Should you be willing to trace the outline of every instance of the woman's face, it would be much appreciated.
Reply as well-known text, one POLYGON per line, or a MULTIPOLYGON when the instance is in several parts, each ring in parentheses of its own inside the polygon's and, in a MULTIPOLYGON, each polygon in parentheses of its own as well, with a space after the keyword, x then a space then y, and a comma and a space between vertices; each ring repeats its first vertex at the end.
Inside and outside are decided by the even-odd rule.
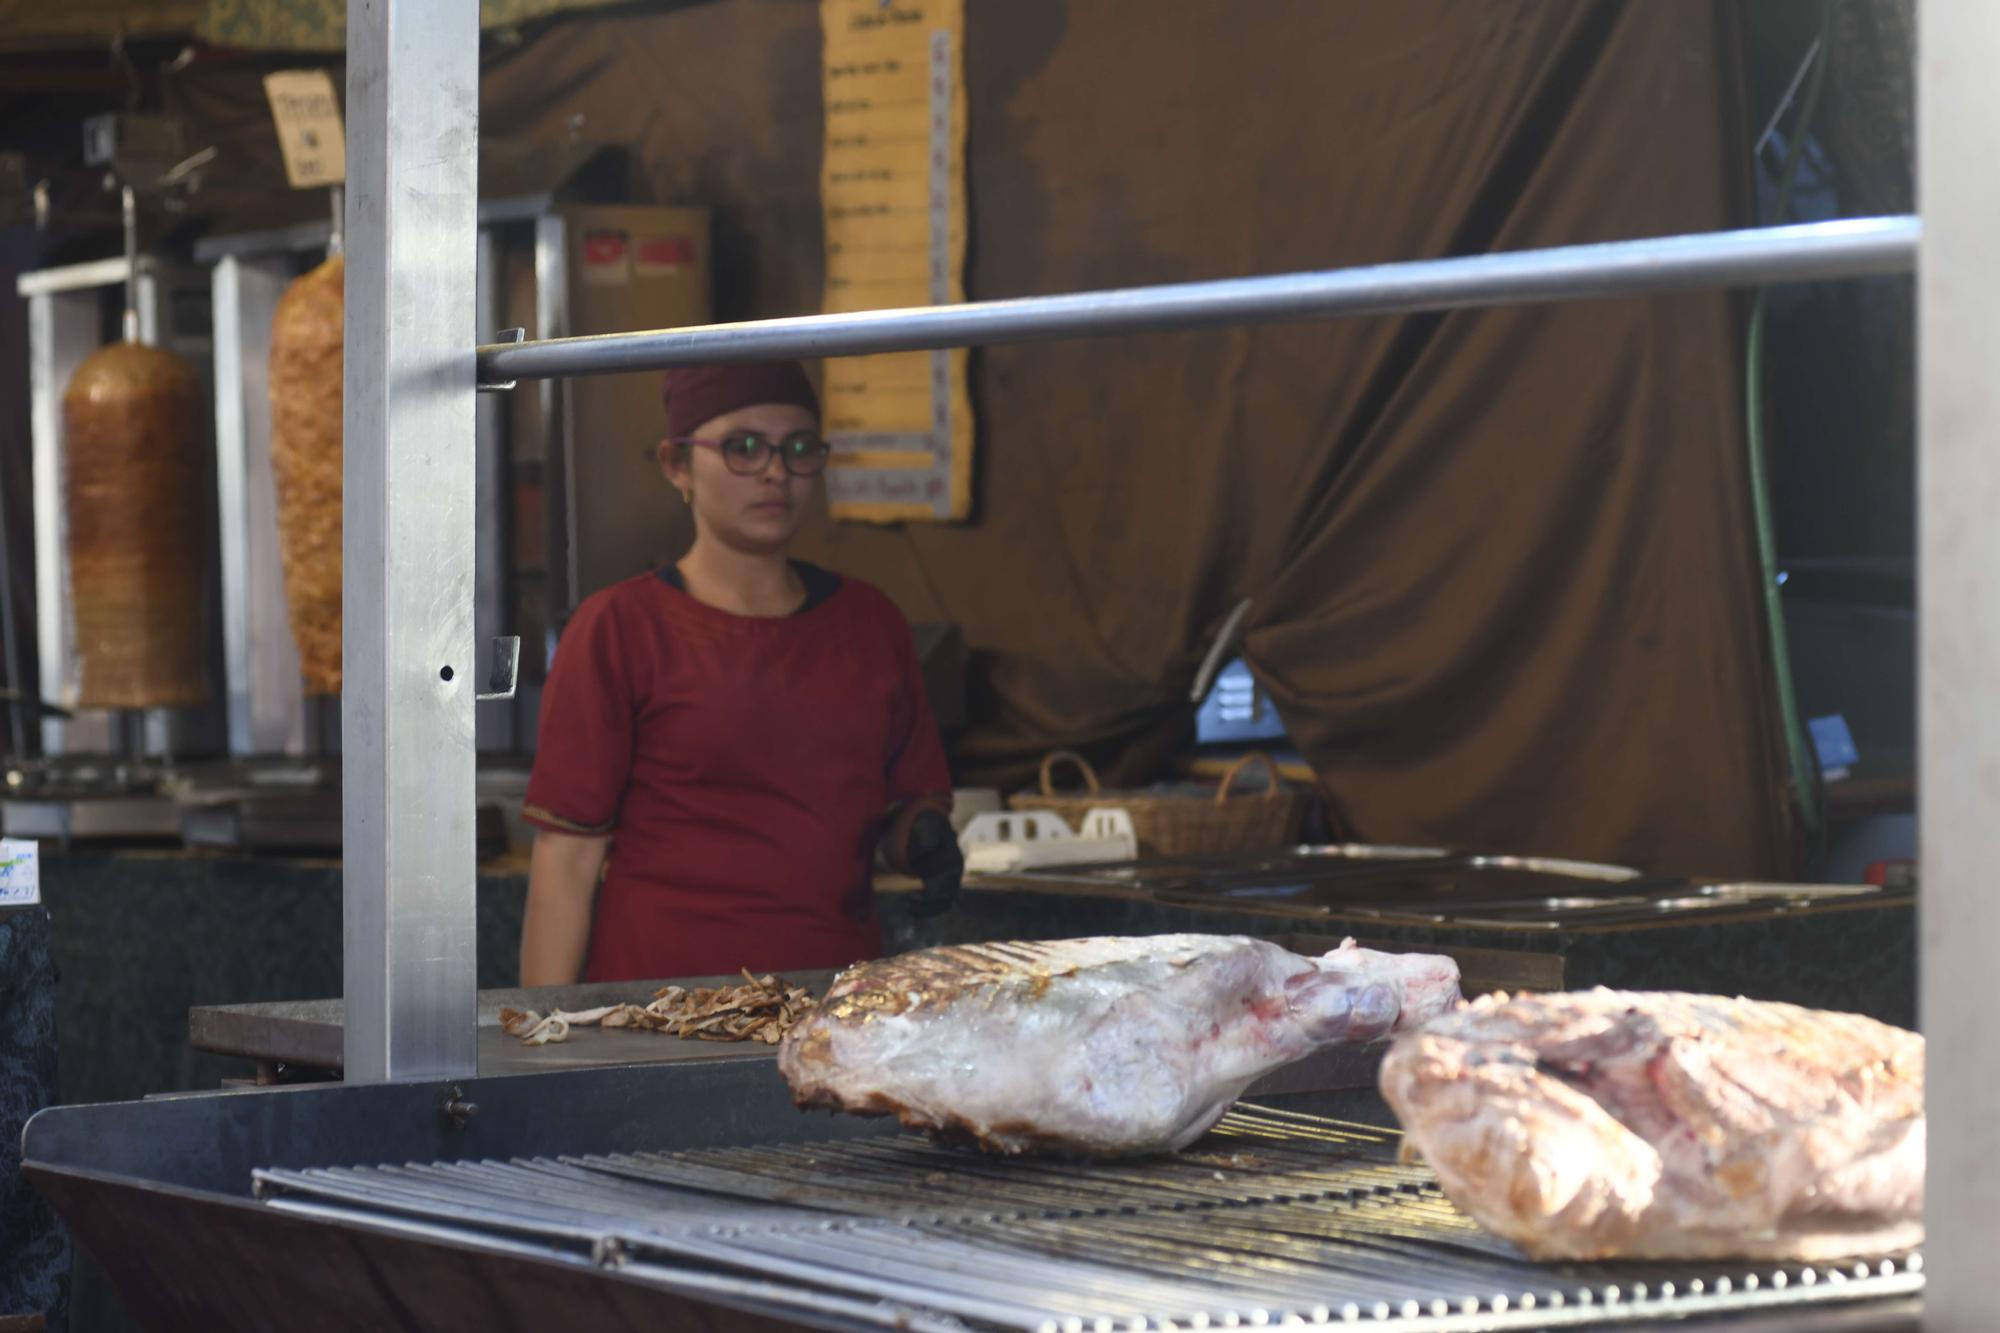
MULTIPOLYGON (((796 531, 819 485, 820 477, 795 477, 787 471, 778 449, 771 448, 761 470, 747 476, 731 471, 719 450, 696 443, 682 448, 663 441, 658 457, 669 482, 688 495, 699 533, 740 550, 767 555, 784 549, 796 531)), ((696 440, 719 441, 732 432, 755 431, 774 444, 797 432, 818 430, 817 420, 809 410, 787 403, 750 406, 706 422, 693 433, 696 440)))

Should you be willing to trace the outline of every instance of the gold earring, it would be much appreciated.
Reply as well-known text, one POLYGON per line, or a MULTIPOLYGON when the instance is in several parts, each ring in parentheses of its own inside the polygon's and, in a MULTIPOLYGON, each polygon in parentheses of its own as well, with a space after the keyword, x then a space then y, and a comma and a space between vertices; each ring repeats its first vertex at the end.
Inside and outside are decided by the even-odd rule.
POLYGON ((680 493, 685 505, 691 507, 692 499, 692 494, 691 489, 682 489, 680 493))

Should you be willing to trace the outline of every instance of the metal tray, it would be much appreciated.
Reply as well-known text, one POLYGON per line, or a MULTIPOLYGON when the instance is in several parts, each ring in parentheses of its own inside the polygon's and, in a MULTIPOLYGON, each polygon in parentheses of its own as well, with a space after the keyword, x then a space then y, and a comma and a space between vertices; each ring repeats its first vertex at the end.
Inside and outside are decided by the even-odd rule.
POLYGON ((1160 905, 1349 919, 1402 925, 1453 926, 1532 932, 1653 926, 1692 918, 1717 919, 1766 917, 1866 900, 1905 901, 1872 886, 1712 882, 1679 876, 1647 875, 1632 867, 1557 858, 1452 853, 1435 848, 1340 844, 1296 847, 1245 856, 1165 858, 1108 865, 1051 867, 986 878, 987 882, 1024 887, 1114 888, 1143 894, 1160 905))

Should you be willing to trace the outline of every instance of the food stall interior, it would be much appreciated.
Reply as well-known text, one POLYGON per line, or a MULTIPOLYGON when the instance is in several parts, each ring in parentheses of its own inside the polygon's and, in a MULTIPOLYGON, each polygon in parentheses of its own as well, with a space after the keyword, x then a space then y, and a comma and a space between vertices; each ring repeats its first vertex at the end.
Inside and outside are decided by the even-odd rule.
MULTIPOLYGON (((44 719, 40 760, 20 760, 0 805, 9 837, 155 837, 207 848, 337 848, 344 882, 344 1002, 331 1017, 205 1008, 196 1031, 283 1027, 333 1059, 213 1044, 323 1082, 48 1109, 27 1127, 23 1168, 148 1328, 710 1323, 716 1326, 1064 1330, 1369 1324, 1412 1332, 1658 1323, 1694 1328, 1917 1328, 1923 1312, 1965 1309, 1965 1273, 1937 1282, 1937 1254, 1903 1249, 1828 1260, 1540 1263, 1479 1227, 1407 1153, 1373 1087, 1381 1051, 1348 1052, 1260 1084, 1187 1152, 1133 1161, 982 1157, 879 1120, 801 1115, 762 1050, 613 1063, 547 1047, 502 1071, 479 952, 480 805, 518 802, 541 662, 584 593, 653 563, 681 536, 640 452, 616 444, 657 411, 646 372, 704 363, 1157 339, 1306 321, 1406 317, 1411 359, 1462 309, 1544 310, 1597 301, 1691 302, 1690 292, 1909 275, 1940 224, 1963 260, 1964 196, 1926 197, 1931 212, 1518 245, 1505 228, 1401 259, 1365 252, 1308 270, 739 322, 702 281, 653 303, 580 274, 585 235, 602 228, 689 228, 703 253, 734 217, 620 200, 626 150, 574 150, 504 196, 478 174, 479 6, 456 0, 418 11, 354 4, 347 27, 349 164, 342 221, 213 236, 193 248, 197 268, 150 259, 44 269, 19 280, 33 317, 37 481, 60 475, 57 399, 129 279, 147 340, 174 348, 211 375, 214 550, 203 641, 212 705, 44 719), (334 231, 346 251, 347 667, 338 697, 300 684, 267 481, 273 448, 260 338, 292 277, 319 262, 334 231), (508 635, 525 641, 521 679, 486 668, 508 635), (417 282, 431 297, 415 312, 394 305, 417 282)), ((1313 949, 1346 932, 1395 949, 1487 950, 1537 985, 1626 984, 1635 955, 1684 981, 1756 970, 1766 952, 1821 951, 1770 993, 1914 1024, 1910 968, 1890 958, 1873 989, 1843 981, 1867 950, 1913 950, 1915 892, 1906 884, 1795 884, 1791 797, 1765 789, 1733 828, 1699 802, 1649 825, 1636 794, 1585 857, 1518 855, 1489 837, 1344 841, 1347 824, 1381 828, 1390 788, 1436 759, 1411 752, 1409 771, 1371 792, 1365 760, 1334 756, 1325 790, 1355 794, 1306 845, 1007 872, 978 878, 961 917, 925 928, 884 912, 896 948, 960 939, 1230 929, 1313 949), (1677 825, 1710 824, 1676 860, 1677 825)), ((59 492, 35 491, 43 694, 74 675, 59 492)), ((1305 640, 1251 619, 1242 657, 1219 662, 1232 694, 1297 717, 1302 677, 1266 669, 1305 640)), ((1929 921, 1989 920, 1959 849, 1990 835, 1930 825, 1929 921)), ((920 625, 949 731, 989 699, 966 699, 961 630, 920 625)), ((1930 1180, 1961 1261, 1992 1214, 1938 1174, 1972 1145, 1939 1138, 1930 1180)), ((1964 944, 1925 927, 1927 1006, 1972 994, 1964 944)), ((1938 582, 1948 602, 1950 644, 2000 642, 1977 579, 1938 582)), ((1970 801, 1983 732, 1961 724, 1959 743, 1926 750, 1924 776, 1970 801)), ((1941 387, 1965 383, 1977 325, 1940 323, 1923 364, 1941 387)), ((1933 419, 1943 466, 1979 495, 1993 465, 1949 444, 1964 425, 1933 419)), ((1319 721, 1277 730, 1318 767, 1351 735, 1319 721)), ((1990 1064, 1990 1040, 1960 1032, 1946 1079, 1963 1092, 1990 1064)), ((1778 744, 1716 780, 1731 794, 1787 769, 1778 744)), ((1647 793, 1704 778, 1631 756, 1647 793)), ((838 530, 820 539, 867 567, 888 545, 838 530)), ((1944 656, 1926 682, 1963 699, 1962 658, 1944 656)), ((914 526, 897 561, 951 541, 914 526)), ((1013 774, 1025 761, 997 745, 979 761, 1013 774)), ((1464 660, 1434 684, 1470 698, 1464 660)), ((1761 702, 1744 712, 1765 742, 1778 732, 1761 702)), ((1546 731, 1586 730, 1550 700, 1546 731)), ((1936 95, 1979 100, 1954 74, 1936 95)), ((1203 620, 1197 647, 1235 639, 1203 620)), ((1602 679, 1584 655, 1566 682, 1602 679)), ((1940 133, 1939 157, 1972 148, 1940 133)))

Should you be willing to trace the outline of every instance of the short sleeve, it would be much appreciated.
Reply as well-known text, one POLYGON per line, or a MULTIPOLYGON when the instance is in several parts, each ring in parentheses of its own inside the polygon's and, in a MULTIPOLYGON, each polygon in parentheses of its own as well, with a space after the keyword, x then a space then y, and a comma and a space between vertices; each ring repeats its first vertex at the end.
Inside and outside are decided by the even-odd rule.
POLYGON ((632 684, 632 662, 624 644, 615 604, 603 593, 587 599, 561 636, 542 694, 536 755, 523 807, 523 817, 540 827, 571 834, 603 835, 615 828, 632 765, 637 711, 632 684))
POLYGON ((891 804, 899 805, 935 797, 948 808, 952 789, 952 780, 941 737, 928 699, 910 625, 886 598, 882 599, 887 634, 893 643, 899 681, 889 738, 887 776, 891 804))

